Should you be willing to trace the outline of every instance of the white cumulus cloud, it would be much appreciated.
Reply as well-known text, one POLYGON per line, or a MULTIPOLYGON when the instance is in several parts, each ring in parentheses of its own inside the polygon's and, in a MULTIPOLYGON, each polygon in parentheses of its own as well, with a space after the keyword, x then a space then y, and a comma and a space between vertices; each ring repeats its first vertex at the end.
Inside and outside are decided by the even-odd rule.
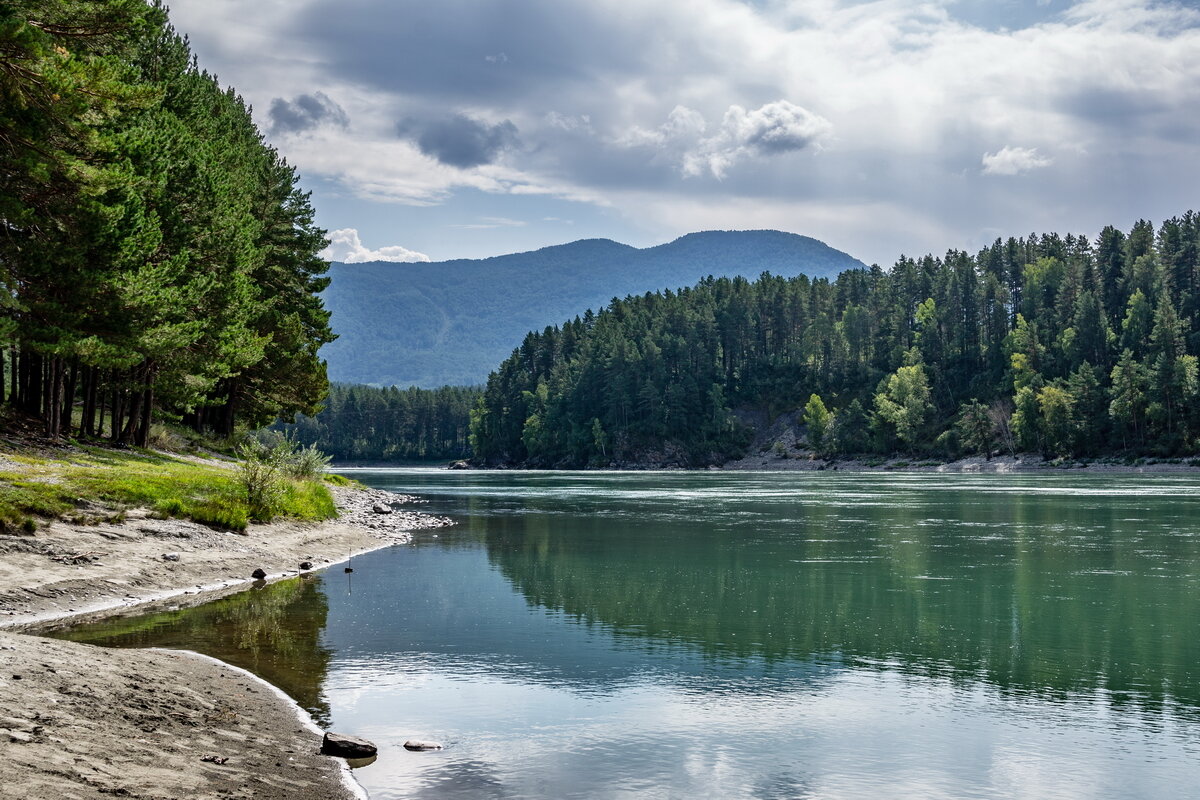
POLYGON ((1008 176, 1020 174, 1032 170, 1046 167, 1053 163, 1053 158, 1039 155, 1036 148, 1027 148, 1006 146, 994 153, 985 153, 982 158, 983 173, 987 175, 1003 175, 1008 176))
POLYGON ((737 104, 729 106, 718 129, 706 137, 708 125, 700 112, 682 105, 675 106, 664 124, 652 130, 635 127, 618 139, 617 144, 626 147, 651 147, 665 151, 674 151, 684 176, 697 176, 709 174, 722 179, 736 162, 749 156, 771 156, 816 147, 831 134, 833 127, 828 120, 786 100, 780 100, 749 110, 737 104))
POLYGON ((732 105, 725 114, 720 132, 715 136, 701 141, 699 147, 685 156, 683 170, 685 175, 698 175, 708 171, 718 178, 722 178, 733 164, 748 155, 771 156, 816 147, 832 133, 833 127, 828 120, 786 100, 780 100, 749 111, 738 105, 732 105))
POLYGON ((357 230, 353 228, 344 228, 329 233, 330 245, 320 253, 325 260, 347 263, 359 263, 375 261, 406 262, 428 262, 432 260, 425 254, 396 245, 386 246, 372 250, 363 245, 357 230))

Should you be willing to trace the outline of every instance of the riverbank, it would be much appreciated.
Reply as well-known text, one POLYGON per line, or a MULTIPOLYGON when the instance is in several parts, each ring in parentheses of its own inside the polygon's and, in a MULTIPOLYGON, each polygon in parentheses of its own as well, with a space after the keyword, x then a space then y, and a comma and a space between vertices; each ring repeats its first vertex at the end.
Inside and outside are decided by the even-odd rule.
POLYGON ((19 800, 113 796, 151 800, 346 800, 363 797, 341 760, 319 755, 320 737, 299 709, 260 680, 196 654, 167 651, 109 649, 11 633, 0 633, 0 775, 0 798, 19 800))
POLYGON ((83 798, 100 794, 145 798, 272 798, 306 800, 362 796, 340 760, 319 755, 320 732, 300 708, 269 685, 235 668, 193 654, 100 648, 22 635, 93 619, 198 604, 254 586, 258 568, 271 580, 341 562, 354 554, 409 541, 413 531, 448 526, 450 520, 411 510, 418 499, 378 490, 331 486, 339 517, 327 522, 278 521, 234 533, 130 508, 106 521, 80 524, 57 519, 22 535, 0 535, 0 629, 0 697, 0 798, 83 798))
POLYGON ((1112 459, 1082 460, 1064 459, 1048 460, 1034 454, 1000 455, 987 459, 982 456, 974 456, 948 461, 915 457, 889 457, 823 459, 806 452, 789 453, 782 455, 772 452, 760 453, 710 468, 737 471, 811 471, 834 470, 860 472, 1022 473, 1037 473, 1069 471, 1091 473, 1200 473, 1200 466, 1195 459, 1138 459, 1132 460, 1112 459))
POLYGON ((345 560, 352 554, 408 541, 413 530, 442 527, 450 521, 407 509, 417 498, 368 489, 331 487, 340 516, 334 521, 315 523, 285 521, 249 526, 244 533, 217 530, 185 519, 159 518, 141 509, 126 510, 123 520, 80 525, 56 520, 28 535, 0 535, 0 628, 25 630, 70 624, 101 616, 144 612, 165 604, 175 606, 197 604, 252 585, 254 570, 261 569, 271 579, 299 573, 305 561, 318 568, 345 560), (376 513, 375 506, 388 509, 388 513, 376 513))

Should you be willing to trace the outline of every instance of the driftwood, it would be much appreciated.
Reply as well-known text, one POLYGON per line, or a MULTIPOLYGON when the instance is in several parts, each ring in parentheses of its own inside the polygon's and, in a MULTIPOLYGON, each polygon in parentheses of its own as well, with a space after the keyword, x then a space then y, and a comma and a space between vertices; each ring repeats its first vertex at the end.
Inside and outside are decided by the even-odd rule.
POLYGON ((71 565, 77 565, 88 564, 97 562, 100 558, 108 555, 108 552, 90 551, 81 553, 67 554, 60 554, 51 556, 51 560, 60 563, 71 565))

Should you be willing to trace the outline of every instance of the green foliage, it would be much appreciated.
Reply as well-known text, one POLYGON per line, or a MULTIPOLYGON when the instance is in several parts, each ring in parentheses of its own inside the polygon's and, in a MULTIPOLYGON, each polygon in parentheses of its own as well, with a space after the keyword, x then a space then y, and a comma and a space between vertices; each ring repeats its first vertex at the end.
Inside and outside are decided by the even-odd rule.
POLYGON ((321 351, 328 360, 331 379, 337 382, 432 387, 479 384, 529 330, 541 330, 548 321, 565 319, 585 309, 599 309, 616 297, 639 296, 648 289, 690 285, 707 275, 752 278, 763 272, 831 278, 843 270, 863 267, 856 259, 811 238, 775 231, 718 231, 688 235, 672 243, 641 250, 606 240, 586 240, 524 253, 474 260, 406 264, 402 270, 390 263, 333 265, 331 284, 322 297, 334 316, 339 338, 321 351))
POLYGON ((823 452, 827 434, 834 423, 834 416, 826 407, 820 396, 813 393, 806 404, 803 419, 807 427, 807 436, 810 447, 816 452, 823 452))
POLYGON ((952 250, 943 258, 899 259, 891 269, 847 270, 832 281, 802 277, 708 278, 691 288, 615 299, 606 308, 530 334, 492 374, 470 417, 470 442, 480 462, 583 468, 595 457, 594 421, 599 421, 615 462, 701 465, 737 456, 745 445, 744 410, 772 415, 780 409, 807 407, 815 396, 833 420, 824 425, 815 403, 806 409, 811 444, 838 453, 932 452, 1042 452, 1051 457, 1096 455, 1121 450, 1169 455, 1197 449, 1200 431, 1200 216, 1191 211, 1163 223, 1157 238, 1149 222, 1138 222, 1128 237, 1107 227, 1094 244, 1081 236, 1048 234, 996 242, 974 255, 952 250))
POLYGON ((0 10, 0 218, 0 342, 9 353, 9 403, 43 420, 49 437, 107 435, 120 444, 147 446, 156 415, 229 436, 240 423, 256 426, 295 412, 315 413, 327 386, 318 348, 333 338, 319 298, 327 265, 316 256, 326 242, 293 169, 263 141, 243 100, 195 63, 186 41, 169 26, 164 7, 139 0, 17 0, 0 10))
POLYGON ((286 482, 277 462, 254 453, 244 453, 239 468, 239 480, 249 517, 256 522, 265 522, 273 518, 281 507, 286 487, 286 482))
POLYGON ((889 272, 876 267, 845 271, 834 281, 764 274, 756 281, 711 277, 690 288, 615 299, 603 310, 530 334, 492 374, 470 417, 470 439, 476 458, 484 462, 552 466, 586 466, 596 450, 592 423, 598 419, 615 462, 700 465, 736 456, 746 444, 742 411, 799 408, 816 395, 834 419, 819 435, 823 449, 841 453, 993 451, 1042 452, 1052 456, 1098 455, 1119 450, 1169 455, 1196 450, 1200 428, 1200 215, 1190 213, 1164 222, 1157 238, 1148 222, 1139 222, 1129 236, 1107 227, 1094 244, 1083 237, 1050 234, 998 241, 974 255, 952 250, 943 258, 899 259, 889 272))
POLYGON ((955 428, 959 443, 970 452, 982 452, 989 460, 996 443, 995 423, 987 407, 975 399, 961 406, 955 428))
POLYGON ((1070 455, 1073 449, 1074 431, 1074 399, 1070 393, 1055 385, 1049 385, 1042 388, 1037 394, 1037 403, 1040 414, 1040 426, 1043 436, 1045 454, 1049 457, 1070 455))
POLYGON ((331 494, 321 481, 288 480, 280 478, 277 492, 252 515, 243 484, 244 465, 225 468, 157 454, 89 448, 67 460, 6 454, 6 458, 20 462, 21 470, 0 473, 0 525, 11 530, 30 517, 57 518, 85 521, 110 518, 112 509, 143 507, 162 517, 175 517, 232 530, 244 530, 251 517, 264 522, 277 515, 304 520, 322 520, 336 516, 331 494))
POLYGON ((871 446, 871 420, 859 400, 855 399, 840 413, 834 418, 832 434, 836 451, 845 454, 858 454, 868 452, 871 446))
POLYGON ((272 426, 302 446, 313 447, 340 461, 417 461, 462 459, 470 456, 470 416, 481 395, 481 390, 469 387, 444 387, 437 390, 381 388, 358 385, 332 384, 325 408, 314 416, 299 416, 293 425, 278 423, 272 426))
POLYGON ((884 390, 875 396, 876 411, 880 418, 894 427, 896 435, 907 446, 916 447, 926 440, 928 423, 934 409, 924 366, 919 363, 901 367, 884 382, 884 390))

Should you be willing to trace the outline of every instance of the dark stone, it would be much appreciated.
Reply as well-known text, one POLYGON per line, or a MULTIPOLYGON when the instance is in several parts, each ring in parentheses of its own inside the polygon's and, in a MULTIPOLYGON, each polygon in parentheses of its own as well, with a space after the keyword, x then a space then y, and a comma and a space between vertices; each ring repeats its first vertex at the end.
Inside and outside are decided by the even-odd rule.
POLYGON ((180 555, 177 553, 164 553, 162 556, 162 560, 170 562, 176 562, 180 561, 180 555))
POLYGON ((324 736, 321 750, 323 754, 352 759, 358 759, 371 757, 377 753, 377 747, 369 741, 356 737, 330 732, 326 732, 324 736))
POLYGON ((267 576, 266 572, 260 568, 256 568, 251 574, 251 577, 257 580, 264 580, 267 576))
POLYGON ((372 509, 375 514, 389 514, 393 513, 393 509, 390 506, 382 504, 375 504, 372 509))
POLYGON ((415 740, 408 740, 403 745, 405 749, 412 751, 421 751, 440 750, 444 747, 438 742, 415 740))
POLYGON ((299 570, 310 570, 313 568, 313 564, 309 561, 304 561, 299 564, 299 570))

